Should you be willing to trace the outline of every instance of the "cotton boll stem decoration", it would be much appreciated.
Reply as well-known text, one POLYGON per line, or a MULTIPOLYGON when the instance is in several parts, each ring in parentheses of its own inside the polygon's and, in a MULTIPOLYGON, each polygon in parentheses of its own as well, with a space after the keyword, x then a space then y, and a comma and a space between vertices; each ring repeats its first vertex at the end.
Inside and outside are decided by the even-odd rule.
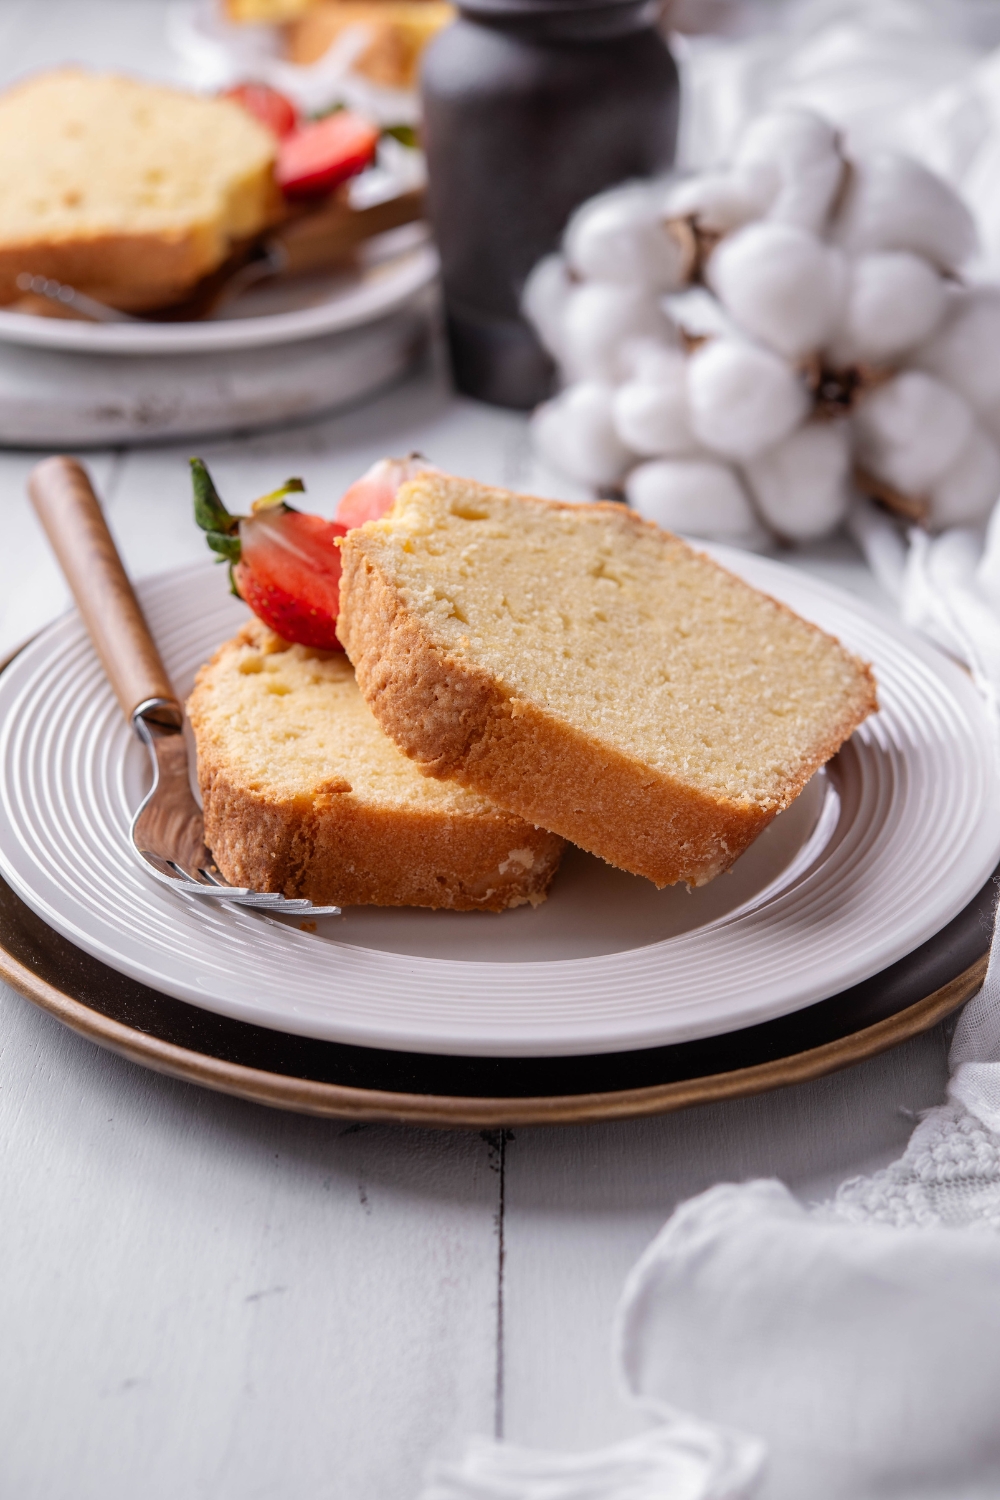
POLYGON ((848 155, 834 126, 809 109, 782 105, 761 115, 744 130, 730 163, 670 185, 633 182, 599 196, 573 214, 560 255, 537 266, 525 288, 524 307, 559 364, 566 390, 535 417, 536 441, 554 466, 596 488, 624 482, 627 497, 644 515, 696 535, 775 539, 805 543, 829 534, 843 522, 854 484, 907 520, 937 528, 978 524, 1000 494, 1000 287, 964 287, 957 278, 976 248, 972 218, 956 192, 923 165, 894 150, 848 155))

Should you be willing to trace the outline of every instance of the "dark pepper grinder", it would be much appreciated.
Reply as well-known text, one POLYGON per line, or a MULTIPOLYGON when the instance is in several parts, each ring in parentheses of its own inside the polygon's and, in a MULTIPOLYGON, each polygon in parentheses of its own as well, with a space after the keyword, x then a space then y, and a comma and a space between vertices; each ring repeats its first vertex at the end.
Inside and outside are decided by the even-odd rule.
POLYGON ((460 15, 427 48, 422 68, 423 136, 429 167, 429 212, 441 255, 447 324, 455 381, 460 391, 498 405, 527 409, 551 392, 553 365, 520 315, 520 298, 527 275, 542 256, 556 248, 571 211, 590 196, 615 183, 661 172, 674 160, 678 110, 678 75, 672 56, 656 26, 657 6, 640 0, 457 0, 460 15))

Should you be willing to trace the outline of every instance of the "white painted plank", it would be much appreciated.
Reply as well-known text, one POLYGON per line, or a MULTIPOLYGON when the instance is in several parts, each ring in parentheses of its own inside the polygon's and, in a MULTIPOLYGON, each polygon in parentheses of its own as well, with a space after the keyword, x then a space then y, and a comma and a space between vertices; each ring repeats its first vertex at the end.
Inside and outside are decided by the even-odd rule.
POLYGON ((825 1079, 749 1099, 696 1108, 652 1120, 556 1130, 515 1130, 504 1151, 503 1430, 508 1440, 533 1446, 585 1450, 642 1429, 646 1424, 619 1400, 612 1377, 610 1338, 613 1313, 627 1273, 677 1203, 719 1182, 777 1176, 808 1201, 823 1199, 846 1177, 875 1169, 899 1156, 914 1125, 913 1113, 943 1100, 946 1078, 946 1049, 940 1028, 886 1054, 825 1079))
MULTIPOLYGON (((20 452, 0 452, 0 524, 3 540, 0 550, 0 660, 70 605, 70 596, 57 564, 27 496, 27 480, 32 467, 45 455, 20 452)), ((115 463, 113 454, 82 455, 89 466, 96 486, 105 494, 110 490, 115 463)))
POLYGON ((497 1177, 480 1135, 353 1127, 271 1111, 158 1077, 91 1046, 0 985, 0 1411, 0 1494, 25 1500, 69 1495, 76 1500, 247 1500, 251 1497, 348 1496, 410 1500, 428 1452, 449 1450, 469 1430, 493 1430, 497 1177))

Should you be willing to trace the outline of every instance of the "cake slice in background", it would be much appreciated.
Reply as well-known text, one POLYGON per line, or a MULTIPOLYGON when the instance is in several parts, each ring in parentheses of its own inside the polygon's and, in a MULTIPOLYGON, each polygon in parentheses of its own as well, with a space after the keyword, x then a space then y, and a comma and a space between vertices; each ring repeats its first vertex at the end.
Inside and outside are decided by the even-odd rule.
POLYGON ((280 220, 286 210, 274 180, 276 137, 235 102, 207 98, 118 76, 69 68, 38 74, 0 96, 0 305, 18 299, 17 276, 22 273, 51 277, 123 310, 144 310, 179 302, 202 278, 221 266, 237 242, 248 239, 280 220))
POLYGON ((288 25, 286 47, 289 60, 301 66, 309 66, 320 60, 349 28, 363 28, 368 37, 351 66, 354 71, 378 85, 399 89, 417 89, 421 54, 436 33, 455 18, 455 7, 437 0, 322 0, 319 4, 311 6, 288 25))

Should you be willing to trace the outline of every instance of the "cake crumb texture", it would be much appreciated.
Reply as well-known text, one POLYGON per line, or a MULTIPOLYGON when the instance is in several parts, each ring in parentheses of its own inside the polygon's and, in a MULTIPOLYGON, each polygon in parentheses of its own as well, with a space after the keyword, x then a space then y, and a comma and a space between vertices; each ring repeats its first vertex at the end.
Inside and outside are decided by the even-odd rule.
POLYGON ((517 495, 446 476, 424 474, 403 487, 389 516, 349 533, 344 542, 339 633, 356 668, 359 687, 381 725, 427 775, 451 778, 619 866, 664 885, 681 880, 698 886, 728 867, 877 705, 873 673, 836 640, 674 537, 617 504, 567 505, 517 495))
POLYGON ((204 806, 206 841, 222 874, 232 883, 327 904, 411 905, 462 910, 498 910, 543 900, 559 862, 564 841, 493 805, 485 796, 446 781, 426 779, 379 728, 358 689, 347 657, 290 645, 254 620, 202 667, 187 707, 197 746, 199 780, 204 806))

